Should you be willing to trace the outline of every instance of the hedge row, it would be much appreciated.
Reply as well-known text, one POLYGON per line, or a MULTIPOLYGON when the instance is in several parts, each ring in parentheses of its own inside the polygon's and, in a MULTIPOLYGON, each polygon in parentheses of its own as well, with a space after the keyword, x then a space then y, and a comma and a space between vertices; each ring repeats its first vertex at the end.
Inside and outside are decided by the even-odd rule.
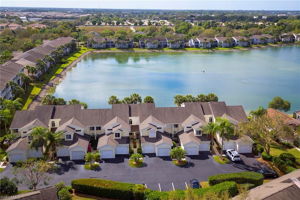
MULTIPOLYGON (((216 196, 220 196, 228 194, 229 197, 232 197, 238 194, 238 190, 237 185, 235 182, 222 182, 224 183, 217 184, 208 188, 204 188, 196 189, 191 190, 195 195, 201 197, 205 197, 206 195, 210 195, 212 194, 216 196)), ((178 199, 185 199, 186 197, 186 191, 180 190, 175 190, 177 191, 166 192, 152 191, 148 191, 146 194, 146 199, 149 200, 159 200, 178 199)))
POLYGON ((119 199, 130 200, 140 200, 144 199, 144 193, 146 189, 143 185, 118 182, 108 180, 96 179, 75 179, 77 180, 73 180, 71 184, 73 189, 75 189, 75 192, 97 196, 105 198, 119 199))
POLYGON ((226 193, 231 197, 232 197, 238 194, 238 190, 237 185, 235 182, 231 181, 227 181, 220 183, 207 188, 203 188, 195 190, 195 193, 199 196, 204 196, 207 194, 215 194, 216 196, 225 195, 226 193))
POLYGON ((221 183, 225 181, 233 181, 237 183, 238 184, 243 184, 248 183, 253 184, 256 186, 263 184, 263 182, 264 178, 262 174, 254 172, 241 172, 239 173, 233 173, 223 174, 219 174, 212 176, 211 175, 208 179, 210 185, 215 185, 221 183))

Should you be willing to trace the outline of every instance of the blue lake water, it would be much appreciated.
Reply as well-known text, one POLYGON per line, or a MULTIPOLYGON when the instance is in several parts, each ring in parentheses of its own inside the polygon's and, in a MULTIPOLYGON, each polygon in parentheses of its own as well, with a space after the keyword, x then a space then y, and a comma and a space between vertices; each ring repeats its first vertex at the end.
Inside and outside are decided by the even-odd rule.
POLYGON ((128 96, 132 93, 139 93, 143 97, 149 95, 154 97, 155 103, 159 106, 174 106, 173 101, 173 97, 177 94, 191 94, 196 95, 202 93, 208 94, 212 92, 218 95, 221 101, 225 101, 230 105, 243 105, 247 111, 254 109, 261 105, 266 107, 269 101, 275 96, 280 96, 288 100, 292 103, 292 107, 291 111, 300 109, 300 46, 289 47, 258 49, 248 51, 230 52, 199 53, 106 53, 90 54, 80 61, 75 68, 68 72, 65 78, 57 87, 54 95, 69 100, 74 98, 87 103, 90 108, 101 108, 110 107, 107 102, 108 98, 113 94, 121 98, 128 96))

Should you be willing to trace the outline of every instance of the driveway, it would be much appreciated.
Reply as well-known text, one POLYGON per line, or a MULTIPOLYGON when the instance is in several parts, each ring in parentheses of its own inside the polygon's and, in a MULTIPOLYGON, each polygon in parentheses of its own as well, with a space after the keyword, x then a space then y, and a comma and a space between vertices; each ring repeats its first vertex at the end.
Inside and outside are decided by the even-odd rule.
MULTIPOLYGON (((101 169, 98 171, 85 170, 82 164, 77 164, 72 167, 65 167, 59 172, 50 174, 51 178, 49 184, 53 185, 61 181, 65 182, 66 184, 70 184, 73 179, 84 178, 98 178, 131 183, 145 184, 149 189, 166 191, 176 189, 185 189, 190 179, 196 178, 200 181, 207 181, 209 176, 221 173, 228 173, 245 171, 235 167, 231 164, 227 164, 223 165, 216 163, 213 159, 211 154, 203 154, 187 159, 189 163, 186 167, 180 167, 176 166, 172 163, 170 158, 161 158, 153 156, 147 156, 144 158, 145 166, 141 168, 132 168, 128 166, 128 158, 124 157, 118 157, 113 160, 109 160, 101 162, 101 169)), ((11 165, 4 172, 0 173, 0 177, 6 176, 10 178, 15 177, 11 172, 11 165)), ((26 186, 20 185, 18 189, 27 189, 26 186)))

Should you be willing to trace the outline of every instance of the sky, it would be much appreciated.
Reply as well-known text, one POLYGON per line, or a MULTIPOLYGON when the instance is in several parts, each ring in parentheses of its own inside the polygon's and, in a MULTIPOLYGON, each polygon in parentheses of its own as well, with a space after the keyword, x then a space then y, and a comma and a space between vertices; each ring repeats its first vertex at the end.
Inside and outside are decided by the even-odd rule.
POLYGON ((102 8, 125 9, 180 9, 203 10, 296 10, 300 11, 300 0, 0 0, 0 7, 44 7, 67 8, 102 8))

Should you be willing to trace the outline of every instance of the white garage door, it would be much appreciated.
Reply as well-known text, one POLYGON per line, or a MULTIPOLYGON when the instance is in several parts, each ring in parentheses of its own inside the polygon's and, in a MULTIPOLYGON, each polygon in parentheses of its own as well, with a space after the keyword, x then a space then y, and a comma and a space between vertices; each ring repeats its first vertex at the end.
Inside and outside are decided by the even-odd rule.
POLYGON ((26 158, 25 154, 20 153, 17 153, 9 155, 9 161, 12 162, 25 161, 26 159, 26 158))
POLYGON ((198 155, 199 153, 199 149, 196 147, 186 147, 185 150, 187 153, 187 155, 198 155))
POLYGON ((116 147, 116 154, 122 155, 126 155, 129 154, 129 147, 127 146, 118 146, 120 147, 116 147))
POLYGON ((147 154, 151 153, 155 153, 155 149, 154 145, 143 145, 142 148, 142 153, 147 154))
POLYGON ((237 145, 237 152, 240 153, 252 153, 252 146, 250 145, 245 144, 243 145, 237 145))
POLYGON ((205 144, 200 144, 199 149, 201 151, 210 151, 210 144, 207 144, 203 143, 205 144))
POLYGON ((85 152, 83 151, 71 151, 70 159, 73 160, 84 160, 85 152))
POLYGON ((158 148, 158 151, 157 154, 158 152, 157 156, 170 156, 170 148, 158 148))
POLYGON ((114 154, 113 150, 102 150, 100 151, 101 159, 104 159, 115 158, 115 154, 114 154))

